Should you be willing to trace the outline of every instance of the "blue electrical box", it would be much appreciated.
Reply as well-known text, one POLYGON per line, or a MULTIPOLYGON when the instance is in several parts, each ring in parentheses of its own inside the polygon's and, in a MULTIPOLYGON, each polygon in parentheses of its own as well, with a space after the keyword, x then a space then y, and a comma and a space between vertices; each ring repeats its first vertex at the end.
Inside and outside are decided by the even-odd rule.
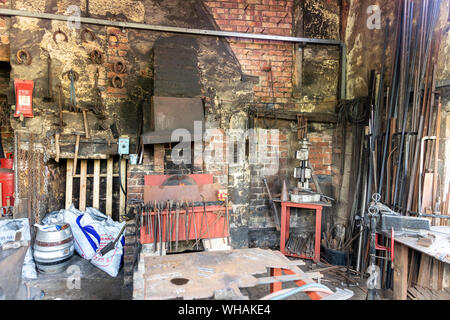
POLYGON ((121 155, 128 155, 129 153, 129 138, 127 137, 120 137, 118 141, 118 154, 121 155))

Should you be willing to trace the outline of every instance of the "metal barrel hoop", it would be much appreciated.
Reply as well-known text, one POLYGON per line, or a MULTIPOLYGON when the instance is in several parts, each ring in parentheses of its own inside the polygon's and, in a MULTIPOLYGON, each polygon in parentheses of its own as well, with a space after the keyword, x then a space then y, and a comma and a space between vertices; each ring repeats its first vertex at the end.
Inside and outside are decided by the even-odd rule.
POLYGON ((114 77, 112 79, 112 84, 114 88, 123 88, 124 86, 124 79, 119 75, 114 75, 114 77), (119 84, 117 84, 117 81, 119 81, 119 84))
POLYGON ((64 42, 68 42, 68 38, 66 34, 62 31, 60 30, 58 30, 54 32, 53 35, 53 39, 56 44, 58 44, 58 42, 56 38, 56 37, 58 34, 62 34, 64 37, 64 42))
POLYGON ((95 33, 92 31, 86 28, 84 28, 81 32, 81 37, 82 41, 87 43, 90 42, 94 42, 96 39, 95 33), (91 39, 92 40, 87 40, 86 38, 86 34, 90 34, 89 35, 91 39))
POLYGON ((104 59, 103 53, 99 50, 97 49, 95 49, 91 51, 90 56, 91 61, 96 64, 102 64, 104 59))
POLYGON ((21 64, 25 62, 22 60, 22 56, 25 55, 26 58, 25 65, 30 65, 32 61, 32 57, 30 53, 25 49, 21 49, 17 51, 16 56, 16 62, 19 64, 21 64))
POLYGON ((126 71, 126 66, 124 62, 120 61, 116 61, 114 64, 114 72, 119 73, 125 73, 126 71))

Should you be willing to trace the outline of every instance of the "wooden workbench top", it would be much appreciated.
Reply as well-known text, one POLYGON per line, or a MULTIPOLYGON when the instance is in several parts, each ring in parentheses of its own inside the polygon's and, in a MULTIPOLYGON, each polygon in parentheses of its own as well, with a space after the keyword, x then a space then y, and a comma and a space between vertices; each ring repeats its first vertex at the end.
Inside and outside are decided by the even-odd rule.
POLYGON ((433 226, 430 231, 427 231, 428 233, 433 235, 436 237, 432 245, 428 247, 422 246, 417 243, 418 238, 409 236, 395 236, 395 241, 420 252, 428 255, 436 259, 445 263, 450 264, 450 226, 433 226))

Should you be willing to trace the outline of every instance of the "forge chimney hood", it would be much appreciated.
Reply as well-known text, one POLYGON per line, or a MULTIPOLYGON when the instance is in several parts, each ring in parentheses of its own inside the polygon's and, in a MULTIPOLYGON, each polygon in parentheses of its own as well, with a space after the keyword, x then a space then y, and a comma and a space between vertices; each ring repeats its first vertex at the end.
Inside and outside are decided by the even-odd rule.
POLYGON ((143 117, 144 115, 144 123, 142 139, 145 145, 151 144, 172 143, 179 142, 179 140, 172 140, 172 132, 176 129, 182 128, 188 130, 191 134, 191 141, 194 141, 194 121, 199 121, 204 122, 204 108, 202 98, 186 98, 172 97, 152 96, 150 103, 144 104, 143 117))

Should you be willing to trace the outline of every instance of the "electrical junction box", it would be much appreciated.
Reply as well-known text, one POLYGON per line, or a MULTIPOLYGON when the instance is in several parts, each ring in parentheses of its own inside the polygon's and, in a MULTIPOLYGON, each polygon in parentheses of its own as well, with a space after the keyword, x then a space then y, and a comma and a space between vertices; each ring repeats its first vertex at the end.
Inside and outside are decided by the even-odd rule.
POLYGON ((118 154, 121 155, 128 155, 129 153, 129 138, 125 136, 124 137, 120 137, 118 141, 118 154))

